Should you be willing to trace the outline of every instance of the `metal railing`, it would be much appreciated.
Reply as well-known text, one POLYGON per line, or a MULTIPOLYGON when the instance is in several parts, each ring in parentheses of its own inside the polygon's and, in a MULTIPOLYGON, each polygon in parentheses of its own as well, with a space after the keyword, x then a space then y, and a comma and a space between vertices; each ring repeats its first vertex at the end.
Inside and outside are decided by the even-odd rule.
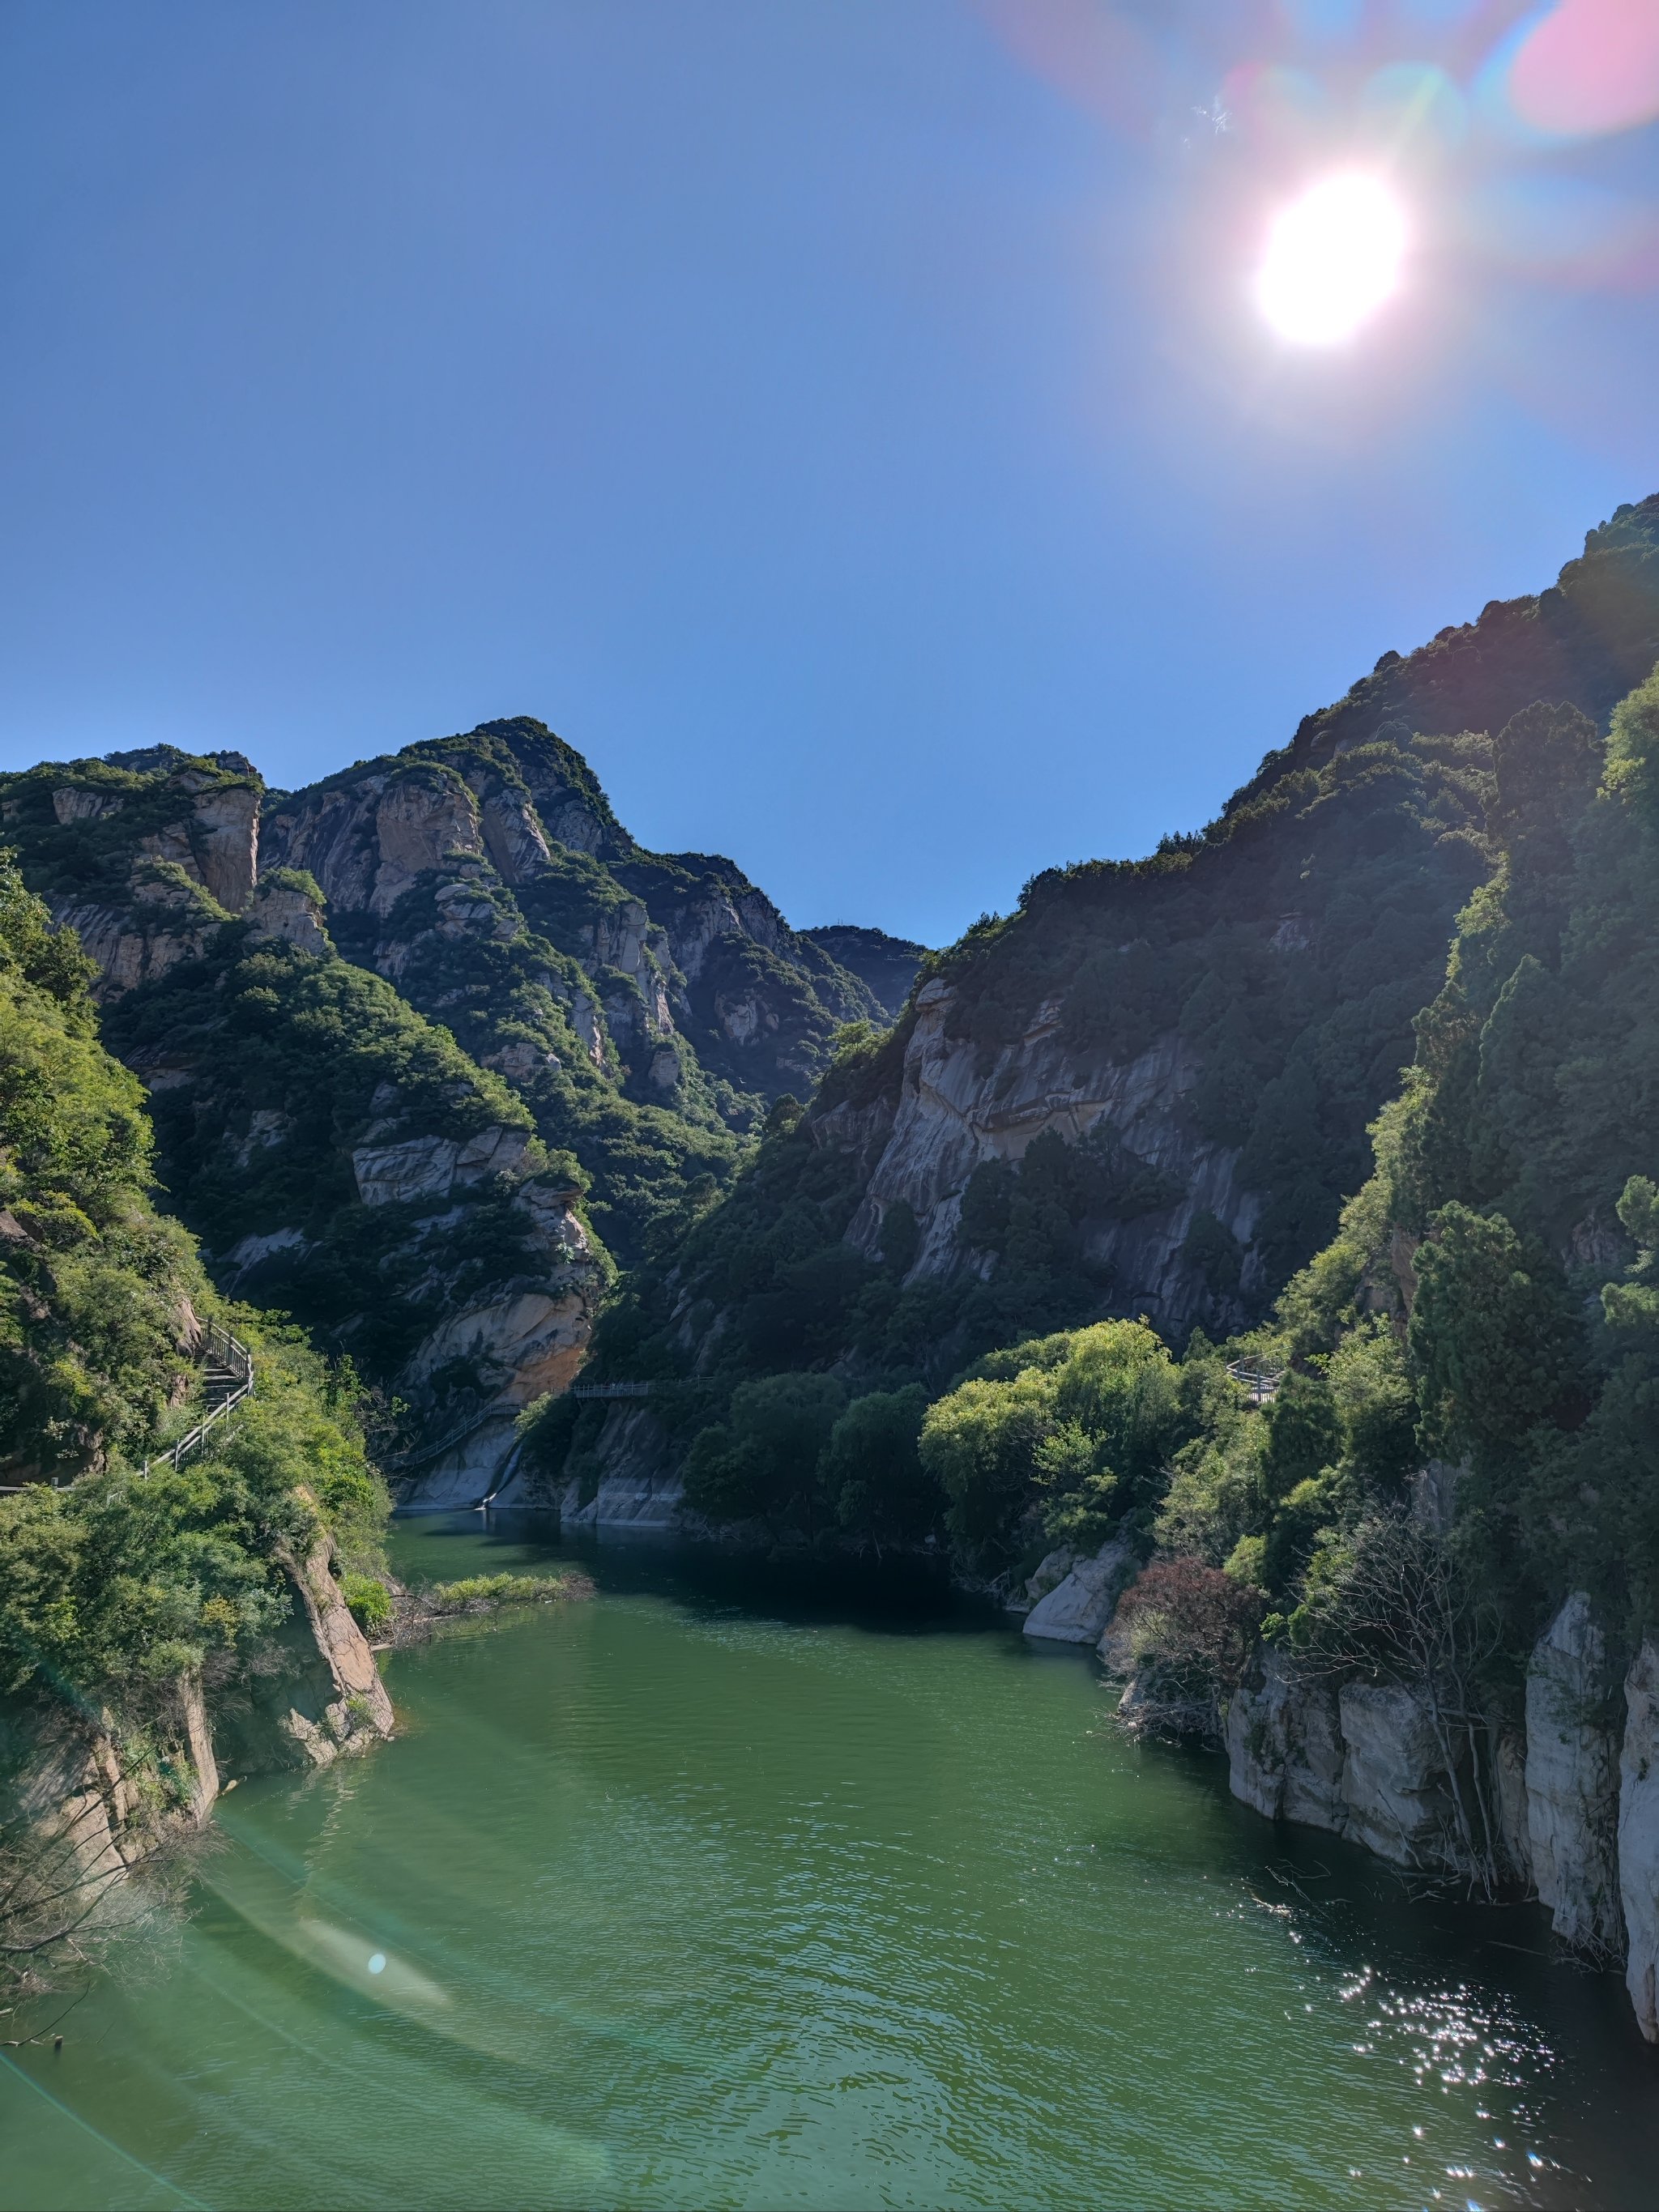
POLYGON ((1247 1360, 1228 1363, 1227 1372, 1231 1379, 1249 1393, 1253 1403, 1259 1406, 1269 1401, 1274 1397, 1285 1371, 1283 1367, 1273 1367, 1262 1363, 1247 1360))
MULTIPOLYGON (((225 1416, 254 1392, 252 1355, 239 1339, 218 1324, 209 1324, 198 1365, 216 1360, 230 1379, 231 1386, 199 1423, 172 1445, 144 1460, 138 1473, 146 1478, 154 1467, 170 1463, 176 1468, 184 1456, 198 1448, 211 1429, 225 1416)), ((44 1486, 37 1483, 0 1483, 0 1495, 21 1494, 44 1486)), ((55 1477, 46 1486, 56 1488, 65 1486, 55 1477)))
POLYGON ((568 1395, 574 1400, 603 1401, 643 1399, 652 1395, 653 1386, 648 1380, 606 1383, 580 1384, 573 1387, 568 1395))
POLYGON ((173 1444, 146 1459, 139 1473, 147 1477, 154 1468, 166 1463, 177 1467, 184 1457, 199 1447, 215 1425, 252 1394, 254 1389, 253 1362, 249 1350, 228 1329, 210 1323, 204 1340, 203 1365, 216 1360, 232 1379, 232 1386, 201 1421, 173 1444))

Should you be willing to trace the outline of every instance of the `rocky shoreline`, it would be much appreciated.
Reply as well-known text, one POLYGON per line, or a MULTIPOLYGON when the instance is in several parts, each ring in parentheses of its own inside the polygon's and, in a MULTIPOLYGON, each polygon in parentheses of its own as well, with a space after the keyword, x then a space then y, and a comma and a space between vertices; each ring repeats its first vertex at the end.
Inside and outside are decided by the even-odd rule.
MULTIPOLYGON (((1645 1639, 1621 1672, 1589 1595, 1571 1594, 1535 1645, 1527 1668, 1523 1714, 1514 1721, 1490 1712, 1449 1733, 1425 1688, 1396 1681, 1322 1679, 1273 1644, 1259 1644, 1243 1679, 1214 1713, 1212 1737, 1226 1752, 1231 1795, 1264 1816, 1344 1837, 1413 1876, 1473 1889, 1481 1885, 1466 1838, 1470 1823, 1505 1895, 1536 1898, 1564 1945, 1597 1965, 1622 1965, 1638 2023, 1646 2040, 1659 2043, 1659 1644, 1645 1639)), ((1024 1633, 1036 1639, 1091 1646, 1126 1685, 1120 1712, 1127 1727, 1145 1725, 1147 1692, 1112 1619, 1136 1568, 1127 1546, 1113 1542, 1090 1559, 1058 1552, 1045 1560, 1025 1589, 1024 1633)))

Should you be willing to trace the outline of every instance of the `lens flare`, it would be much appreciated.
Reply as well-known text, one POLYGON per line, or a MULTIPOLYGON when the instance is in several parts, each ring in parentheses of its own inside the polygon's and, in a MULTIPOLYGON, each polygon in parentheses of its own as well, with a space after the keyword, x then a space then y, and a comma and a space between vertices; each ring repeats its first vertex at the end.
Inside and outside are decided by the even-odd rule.
POLYGON ((1407 243, 1407 223, 1398 200, 1379 179, 1362 174, 1344 174, 1322 179, 1279 215, 1272 227, 1256 284, 1256 300, 1269 325, 1283 337, 1300 344, 1330 345, 1350 338, 1397 289, 1407 243))
POLYGON ((1646 123, 1659 114, 1659 7, 1651 0, 1564 0, 1525 32, 1510 72, 1510 93, 1521 119, 1542 133, 1571 136, 1620 131, 1646 123))

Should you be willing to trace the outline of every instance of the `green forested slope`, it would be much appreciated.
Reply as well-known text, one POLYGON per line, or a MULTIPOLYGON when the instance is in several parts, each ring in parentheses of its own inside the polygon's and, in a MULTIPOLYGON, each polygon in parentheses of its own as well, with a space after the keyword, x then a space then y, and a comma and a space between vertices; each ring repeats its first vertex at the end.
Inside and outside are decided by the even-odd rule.
POLYGON ((141 1085, 100 1048, 87 984, 91 968, 72 935, 51 933, 42 905, 26 891, 10 860, 0 854, 0 1462, 9 1480, 73 1476, 143 1446, 155 1433, 191 1370, 188 1345, 206 1287, 190 1240, 178 1224, 159 1218, 150 1206, 151 1134, 141 1085))
MULTIPOLYGON (((1403 1334, 1412 1246, 1428 1235, 1429 1313, 1436 1310, 1439 1210, 1455 1202, 1482 1217, 1473 1240, 1528 1239, 1565 1334, 1510 1402, 1504 1450, 1542 1419, 1577 1436, 1613 1341, 1578 1310, 1638 1255, 1616 1210, 1630 1176, 1655 1171, 1648 977, 1656 953, 1639 764, 1617 769, 1603 793, 1602 726, 1631 677, 1652 666, 1659 617, 1659 499, 1597 531, 1552 594, 1502 607, 1383 670, 1304 730, 1200 837, 1172 839, 1147 863, 1091 864, 1035 878, 1013 916, 984 921, 927 971, 991 1104, 1042 1015, 1073 1064, 1184 1055, 1170 1125, 1225 1155, 1258 1201, 1248 1244, 1198 1210, 1182 1248, 1213 1292, 1172 1336, 1178 1350, 1195 1318, 1222 1336, 1254 1323, 1265 1357, 1289 1341, 1301 1361, 1272 1415, 1246 1412, 1201 1343, 1162 1449, 1181 1478, 1145 1468, 1124 1487, 1099 1441, 1053 1440, 1034 1413, 1006 1454, 984 1429, 947 1480, 945 1443, 915 1450, 923 1402, 992 1349, 1127 1311, 1094 1229, 1177 1218, 1182 1193, 1103 1122, 1082 1141, 1042 1133, 1016 1159, 983 1159, 960 1189, 956 1261, 918 1267, 919 1224, 905 1203, 886 1205, 876 1249, 848 1243, 884 1145, 902 1148, 914 1006, 890 1036, 850 1039, 808 1109, 775 1109, 757 1161, 659 1267, 637 1271, 599 1331, 595 1373, 654 1376, 665 1459, 687 1469, 689 1497, 713 1515, 874 1529, 884 1516, 869 1486, 848 1491, 836 1424, 873 1395, 860 1420, 896 1436, 894 1481, 911 1534, 945 1526, 984 1563, 1012 1561, 1066 1530, 1131 1522, 1218 1569, 1226 1559, 1293 1608, 1349 1421, 1398 1480, 1427 1452, 1470 1449, 1443 1384, 1422 1322, 1409 1359, 1403 1334), (1414 1060, 1404 1100, 1384 1117, 1387 1196, 1373 1180, 1369 1128, 1414 1060), (1353 1305, 1353 1237, 1369 1237, 1362 1306, 1353 1305), (962 1502, 981 1478, 1004 1501, 994 1514, 962 1502), (1566 697, 1534 707, 1530 687, 1547 675, 1566 697), (1255 1464, 1274 1436, 1277 1473, 1255 1464), (1407 704, 1429 726, 1384 714, 1407 704)), ((605 1420, 599 1407, 549 1415, 544 1463, 592 1481, 604 1474, 605 1420)), ((1070 1358, 1059 1350, 978 1377, 989 1392, 1070 1358)), ((1541 1482, 1584 1446, 1526 1447, 1541 1482)), ((1619 750, 1645 709, 1620 709, 1619 750)), ((1491 1317, 1490 1285, 1462 1303, 1491 1317)))
POLYGON ((185 1791, 190 1777, 150 1758, 149 1732, 178 1728, 178 1680, 209 1669, 222 1686, 252 1667, 293 1609, 283 1553, 327 1528, 349 1567, 376 1568, 387 1499, 367 1460, 350 1371, 331 1371, 295 1331, 219 1301, 185 1229, 155 1212, 150 1133, 139 1085, 100 1044, 85 961, 71 934, 50 932, 45 910, 0 854, 0 1465, 8 1489, 0 1498, 0 1856, 9 1881, 21 1863, 3 1788, 15 1762, 35 1755, 52 1717, 112 1732, 146 1790, 185 1791), (182 1466, 139 1473, 143 1460, 199 1419, 201 1339, 209 1322, 231 1322, 252 1348, 257 1389, 182 1466))
MULTIPOLYGON (((413 1006, 450 1028, 473 1057, 500 1070, 531 1107, 543 1138, 577 1156, 591 1179, 593 1216, 621 1257, 632 1261, 730 1180, 747 1136, 779 1092, 809 1089, 827 1061, 836 1028, 853 1018, 885 1018, 877 996, 809 935, 796 933, 732 861, 712 855, 649 854, 625 831, 585 760, 538 721, 515 717, 362 763, 271 803, 262 830, 270 858, 293 860, 318 875, 336 939, 348 957, 388 976, 413 1006)), ((878 956, 896 943, 867 932, 878 956)))

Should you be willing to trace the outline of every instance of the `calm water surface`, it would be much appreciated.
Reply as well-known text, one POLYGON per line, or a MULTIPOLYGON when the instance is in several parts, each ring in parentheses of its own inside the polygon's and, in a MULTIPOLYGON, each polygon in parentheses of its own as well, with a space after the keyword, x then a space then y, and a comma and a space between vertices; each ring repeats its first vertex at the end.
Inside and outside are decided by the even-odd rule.
MULTIPOLYGON (((769 1588, 732 1564, 610 1548, 593 1558, 598 1601, 453 1630, 388 1665, 405 1733, 393 1747, 311 1781, 252 1781, 227 1799, 195 1913, 140 1980, 96 1992, 67 2021, 65 2050, 0 2054, 0 2203, 7 2207, 626 2207, 1644 2205, 1659 2197, 1659 2063, 1637 2038, 1617 1982, 1553 1960, 1539 1916, 1408 1903, 1374 1864, 1319 1836, 1285 1837, 1230 1803, 1218 1763, 1122 1743, 1091 1662, 1034 1652, 994 1620, 917 1593, 769 1588)), ((399 1531, 403 1571, 428 1578, 558 1557, 524 1524, 471 1522, 399 1531)))

